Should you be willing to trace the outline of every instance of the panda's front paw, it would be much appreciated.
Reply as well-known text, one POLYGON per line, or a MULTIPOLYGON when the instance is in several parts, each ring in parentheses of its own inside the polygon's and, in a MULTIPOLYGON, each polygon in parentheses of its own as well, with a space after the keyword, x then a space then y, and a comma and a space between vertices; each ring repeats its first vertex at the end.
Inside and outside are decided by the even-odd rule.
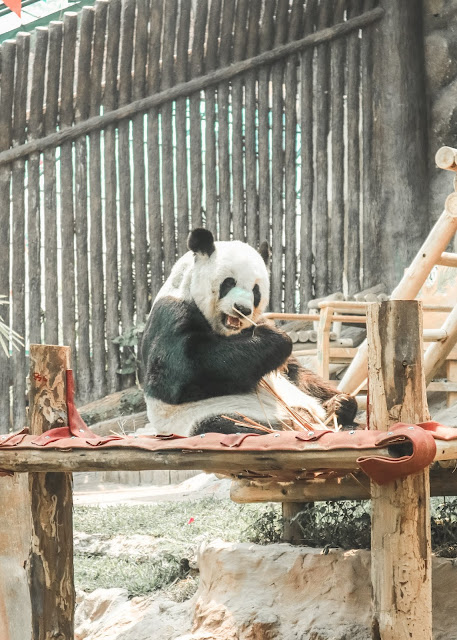
POLYGON ((334 413, 336 414, 339 424, 344 425, 352 425, 354 421, 358 408, 356 399, 352 396, 342 393, 335 395, 323 404, 328 416, 334 413))

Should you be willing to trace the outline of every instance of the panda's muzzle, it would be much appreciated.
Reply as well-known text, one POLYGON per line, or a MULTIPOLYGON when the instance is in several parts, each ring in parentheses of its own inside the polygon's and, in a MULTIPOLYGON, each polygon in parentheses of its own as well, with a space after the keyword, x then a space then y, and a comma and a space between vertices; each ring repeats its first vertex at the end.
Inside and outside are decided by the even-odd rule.
POLYGON ((239 330, 242 324, 242 320, 249 317, 252 313, 252 309, 242 305, 234 304, 232 308, 236 315, 224 314, 223 321, 226 328, 233 330, 239 330))

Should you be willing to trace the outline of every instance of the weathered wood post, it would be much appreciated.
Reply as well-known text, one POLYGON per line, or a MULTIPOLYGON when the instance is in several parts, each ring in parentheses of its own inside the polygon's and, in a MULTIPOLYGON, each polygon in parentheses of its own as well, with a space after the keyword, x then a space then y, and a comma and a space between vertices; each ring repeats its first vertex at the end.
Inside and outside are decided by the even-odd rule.
MULTIPOLYGON (((30 473, 29 478, 32 518, 32 538, 28 569, 32 614, 32 640, 74 640, 74 613, 75 597, 73 579, 72 485, 72 475, 68 473, 55 473, 30 473)), ((30 429, 32 434, 39 435, 50 429, 67 424, 66 383, 66 370, 70 368, 70 347, 30 345, 30 429)))
MULTIPOLYGON (((429 473, 427 469, 417 474, 380 486, 372 483, 372 548, 371 552, 373 600, 372 640, 432 640, 431 584, 430 495, 429 473)), ((428 419, 423 359, 421 302, 414 301, 391 301, 370 305, 368 309, 367 322, 369 353, 369 406, 370 428, 387 431, 395 422, 417 423, 428 419)))

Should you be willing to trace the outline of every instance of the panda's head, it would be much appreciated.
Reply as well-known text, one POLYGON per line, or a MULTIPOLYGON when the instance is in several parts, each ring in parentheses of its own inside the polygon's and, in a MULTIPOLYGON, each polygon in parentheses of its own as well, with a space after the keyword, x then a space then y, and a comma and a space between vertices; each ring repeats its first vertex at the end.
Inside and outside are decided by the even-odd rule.
POLYGON ((211 232, 205 229, 195 229, 189 234, 188 247, 194 254, 195 263, 191 273, 190 292, 192 298, 215 332, 224 335, 235 334, 252 325, 249 319, 254 322, 263 312, 268 304, 269 292, 269 280, 266 264, 269 252, 266 242, 262 247, 260 253, 247 244, 239 241, 215 241, 211 232))

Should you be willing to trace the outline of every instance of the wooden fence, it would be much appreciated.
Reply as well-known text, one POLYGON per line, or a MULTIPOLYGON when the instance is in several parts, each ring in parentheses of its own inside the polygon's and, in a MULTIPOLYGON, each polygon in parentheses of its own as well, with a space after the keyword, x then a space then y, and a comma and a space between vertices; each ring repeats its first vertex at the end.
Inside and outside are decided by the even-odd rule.
MULTIPOLYGON (((380 278, 373 266, 379 248, 363 242, 376 228, 372 210, 367 216, 371 185, 370 158, 374 143, 373 33, 383 21, 384 10, 371 0, 98 0, 94 6, 16 38, 1 45, 0 116, 0 225, 4 242, 0 258, 0 293, 9 296, 12 327, 30 343, 65 343, 72 347, 79 399, 84 402, 133 383, 123 364, 136 327, 144 321, 152 300, 177 257, 186 250, 186 237, 191 227, 206 225, 221 239, 242 239, 257 247, 265 237, 272 244, 271 309, 293 311, 304 310, 309 299, 345 287, 352 293, 380 278)), ((0 431, 25 423, 26 353, 15 350, 9 362, 0 349, 0 431)))

